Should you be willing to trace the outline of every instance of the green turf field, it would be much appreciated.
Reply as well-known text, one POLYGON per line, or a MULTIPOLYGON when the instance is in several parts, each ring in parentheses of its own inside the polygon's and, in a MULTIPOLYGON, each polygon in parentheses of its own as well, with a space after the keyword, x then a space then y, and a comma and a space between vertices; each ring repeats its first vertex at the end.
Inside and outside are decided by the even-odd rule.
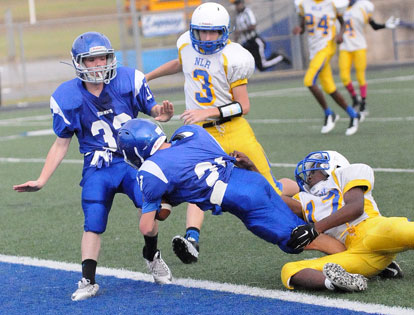
MULTIPOLYGON (((374 196, 383 214, 387 216, 406 216, 414 220, 414 207, 411 200, 414 189, 414 67, 368 72, 368 107, 370 114, 356 135, 347 138, 344 134, 349 122, 344 112, 330 102, 334 110, 342 117, 333 132, 327 135, 320 135, 320 129, 323 121, 322 112, 308 91, 302 87, 302 79, 283 81, 277 80, 258 83, 254 78, 250 80, 251 111, 247 117, 266 151, 272 163, 294 164, 308 152, 319 149, 338 150, 352 162, 364 162, 377 169, 374 196)), ((43 190, 36 193, 15 193, 11 186, 37 177, 43 164, 35 159, 44 159, 55 136, 17 136, 24 132, 52 128, 49 112, 47 107, 33 110, 0 111, 0 199, 0 254, 26 256, 80 263, 80 242, 83 224, 83 215, 80 205, 80 182, 82 165, 78 163, 63 163, 43 190), (4 158, 30 159, 35 160, 11 161, 4 158)), ((168 220, 160 224, 159 246, 175 277, 201 279, 247 285, 270 289, 285 289, 280 281, 280 271, 283 264, 291 260, 314 257, 318 253, 308 252, 295 256, 285 254, 275 246, 267 243, 248 232, 236 218, 228 214, 216 217, 208 213, 201 234, 201 250, 199 263, 192 265, 183 265, 173 254, 170 243, 172 237, 185 231, 185 206, 176 207, 168 220)), ((116 199, 111 213, 107 230, 103 236, 102 249, 99 265, 136 271, 147 272, 141 253, 143 239, 138 230, 138 214, 126 197, 119 195, 116 199)), ((405 273, 405 278, 400 280, 384 280, 377 278, 371 279, 367 292, 350 294, 314 293, 333 297, 396 306, 414 307, 412 296, 412 283, 414 279, 414 252, 400 253, 397 259, 405 273)), ((167 94, 155 92, 158 100, 165 98, 175 101, 177 115, 183 111, 183 93, 167 94)), ((293 167, 276 165, 273 169, 277 177, 293 177, 293 167)), ((75 139, 67 156, 67 161, 81 160, 75 139)), ((176 120, 164 125, 168 135, 181 124, 176 120)))

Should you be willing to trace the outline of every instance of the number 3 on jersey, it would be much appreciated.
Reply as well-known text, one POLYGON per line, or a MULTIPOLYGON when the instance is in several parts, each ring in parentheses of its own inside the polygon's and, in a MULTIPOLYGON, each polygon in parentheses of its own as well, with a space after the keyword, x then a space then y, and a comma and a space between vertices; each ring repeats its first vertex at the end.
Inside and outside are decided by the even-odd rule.
POLYGON ((211 81, 211 77, 207 71, 200 69, 195 69, 193 73, 193 79, 200 82, 202 91, 198 92, 195 93, 195 98, 200 105, 203 106, 209 106, 214 104, 216 99, 215 93, 211 81))

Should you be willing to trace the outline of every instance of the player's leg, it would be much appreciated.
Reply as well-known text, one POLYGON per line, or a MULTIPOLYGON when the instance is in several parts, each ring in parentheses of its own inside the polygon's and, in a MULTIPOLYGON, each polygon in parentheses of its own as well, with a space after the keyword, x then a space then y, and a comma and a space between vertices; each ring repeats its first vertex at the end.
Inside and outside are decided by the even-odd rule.
POLYGON ((172 240, 172 246, 174 252, 181 261, 186 264, 194 263, 198 261, 199 251, 199 241, 200 233, 202 225, 204 218, 204 212, 197 205, 193 204, 188 204, 187 208, 186 227, 186 233, 184 237, 179 235, 175 236, 172 240))
POLYGON ((150 212, 143 212, 140 219, 140 225, 139 223, 140 230, 144 237, 145 242, 145 246, 143 248, 143 256, 146 261, 149 270, 153 277, 155 282, 161 284, 167 284, 171 283, 172 277, 171 271, 168 266, 161 257, 161 253, 159 249, 157 249, 158 233, 158 221, 155 219, 156 211, 152 211, 150 212))
POLYGON ((349 93, 353 101, 353 108, 355 108, 359 105, 358 96, 354 88, 351 77, 352 57, 352 52, 347 51, 343 50, 340 50, 338 62, 339 64, 339 71, 341 80, 344 86, 347 90, 349 93))
POLYGON ((359 84, 361 99, 361 104, 360 109, 361 117, 365 117, 368 113, 366 108, 367 86, 365 75, 367 65, 366 56, 366 49, 362 49, 354 52, 355 56, 355 61, 354 61, 356 73, 356 77, 359 84))
MULTIPOLYGON (((151 214, 141 215, 140 226, 140 230, 144 237, 145 244, 143 248, 142 254, 153 277, 155 282, 162 284, 171 282, 171 273, 168 267, 162 258, 161 253, 157 246, 158 242, 158 222, 155 218, 155 213, 149 213, 151 214)), ((137 208, 142 208, 142 195, 137 182, 136 177, 137 173, 135 169, 123 162, 120 167, 123 167, 125 174, 121 183, 120 192, 127 194, 137 208)))
POLYGON ((108 169, 94 169, 90 168, 85 173, 81 183, 82 187, 82 206, 84 214, 84 231, 81 243, 82 269, 82 278, 78 283, 78 289, 72 295, 72 300, 75 301, 83 300, 94 296, 99 289, 99 285, 95 281, 96 268, 100 250, 100 235, 105 231, 109 213, 115 193, 115 188, 112 183, 108 169))
MULTIPOLYGON (((269 183, 279 195, 282 194, 283 187, 281 183, 277 181, 271 170, 270 163, 261 144, 257 140, 255 135, 250 125, 244 117, 238 117, 225 124, 225 136, 217 138, 220 144, 221 144, 225 152, 229 154, 236 150, 245 153, 256 166, 260 173, 266 178, 269 183)), ((288 187, 292 190, 296 188, 288 187)))
POLYGON ((324 124, 320 132, 324 134, 328 133, 334 129, 336 123, 339 119, 339 115, 335 114, 333 110, 329 107, 323 94, 323 93, 317 84, 317 80, 321 72, 326 65, 327 59, 328 61, 329 52, 328 48, 324 48, 316 54, 310 62, 309 67, 305 75, 304 80, 304 85, 309 88, 310 91, 319 104, 322 108, 324 112, 325 118, 324 124))
POLYGON ((260 58, 262 69, 261 71, 268 69, 283 61, 284 61, 284 56, 280 55, 274 55, 271 59, 267 59, 265 54, 266 44, 264 40, 259 36, 255 37, 255 41, 257 45, 258 52, 260 56, 260 58))
POLYGON ((286 288, 291 289, 297 289, 301 288, 319 290, 361 291, 367 289, 367 280, 364 275, 374 275, 377 271, 368 264, 362 255, 354 254, 347 251, 340 253, 326 256, 311 260, 305 260, 287 263, 283 267, 281 273, 282 281, 286 288))

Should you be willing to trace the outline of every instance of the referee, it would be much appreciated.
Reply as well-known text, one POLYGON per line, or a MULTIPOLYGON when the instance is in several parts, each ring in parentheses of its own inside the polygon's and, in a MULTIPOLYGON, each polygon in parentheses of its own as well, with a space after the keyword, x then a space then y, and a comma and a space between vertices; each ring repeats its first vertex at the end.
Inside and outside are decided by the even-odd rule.
POLYGON ((244 5, 244 0, 236 0, 232 2, 235 6, 237 12, 236 21, 235 40, 241 43, 243 47, 247 49, 254 57, 256 67, 261 71, 264 71, 272 67, 281 62, 284 62, 290 65, 291 63, 287 57, 280 53, 272 53, 269 59, 266 58, 265 53, 266 42, 256 33, 256 19, 252 10, 244 5))

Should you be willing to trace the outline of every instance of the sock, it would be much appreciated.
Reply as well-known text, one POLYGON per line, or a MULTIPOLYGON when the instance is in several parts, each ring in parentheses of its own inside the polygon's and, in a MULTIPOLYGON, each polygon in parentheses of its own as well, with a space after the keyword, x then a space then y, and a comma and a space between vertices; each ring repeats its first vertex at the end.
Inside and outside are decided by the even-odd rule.
POLYGON ((97 263, 97 261, 91 259, 87 259, 83 261, 82 262, 82 274, 83 278, 88 279, 92 285, 95 284, 95 278, 97 263))
POLYGON ((360 86, 360 92, 361 98, 364 98, 362 99, 366 98, 367 94, 367 84, 366 84, 362 86, 360 86))
POLYGON ((157 246, 158 234, 155 236, 145 236, 144 234, 145 245, 143 248, 143 257, 146 259, 150 261, 152 261, 157 250, 157 246))
POLYGON ((352 81, 347 85, 345 86, 348 91, 352 97, 356 97, 356 93, 353 86, 352 81))
POLYGON ((327 277, 325 280, 325 287, 329 290, 334 291, 335 289, 335 287, 332 283, 327 277))
POLYGON ((328 108, 324 110, 325 114, 325 116, 331 115, 335 114, 334 113, 331 108, 328 107, 328 108))
POLYGON ((348 105, 346 109, 346 111, 351 118, 353 118, 357 117, 358 114, 357 113, 352 107, 353 106, 348 105))
POLYGON ((200 230, 197 228, 193 227, 189 227, 188 229, 187 227, 185 238, 187 239, 191 237, 193 239, 198 243, 199 242, 200 230))

